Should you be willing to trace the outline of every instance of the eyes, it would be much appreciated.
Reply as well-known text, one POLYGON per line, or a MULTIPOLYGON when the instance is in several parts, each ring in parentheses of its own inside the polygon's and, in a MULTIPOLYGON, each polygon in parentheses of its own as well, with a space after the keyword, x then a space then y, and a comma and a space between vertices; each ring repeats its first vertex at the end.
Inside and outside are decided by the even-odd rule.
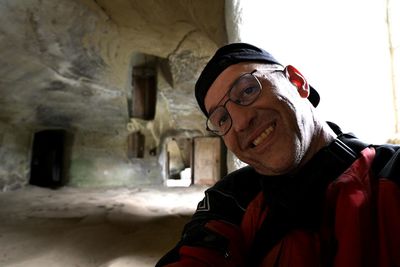
POLYGON ((222 115, 218 122, 218 124, 221 128, 224 124, 226 124, 229 119, 230 116, 229 115, 226 111, 224 115, 223 113, 223 117, 222 115))
POLYGON ((230 119, 230 115, 225 108, 226 107, 220 106, 212 113, 209 119, 209 120, 214 127, 215 128, 221 129, 222 128, 229 123, 230 119))
POLYGON ((256 86, 252 85, 246 88, 243 88, 238 91, 238 95, 236 100, 234 102, 237 104, 241 105, 245 105, 250 101, 254 101, 252 100, 254 96, 258 96, 260 90, 259 86, 256 86))
MULTIPOLYGON (((248 106, 252 104, 257 100, 260 95, 262 88, 262 86, 259 80, 254 74, 257 70, 253 70, 252 72, 241 75, 233 84, 233 85, 226 94, 221 100, 216 108, 210 112, 209 116, 206 123, 206 129, 210 131, 219 136, 223 136, 229 131, 233 124, 232 119, 226 107, 227 103, 231 101, 236 104, 242 106, 248 106), (220 104, 227 95, 228 99, 222 104, 220 104)), ((277 69, 270 72, 270 73, 279 72, 283 71, 277 69)))
POLYGON ((261 90, 261 85, 258 79, 252 74, 256 71, 251 72, 253 73, 247 73, 241 76, 234 84, 227 94, 229 98, 225 102, 224 104, 216 107, 216 109, 211 112, 207 121, 207 129, 213 132, 218 135, 222 136, 226 134, 230 129, 232 125, 232 120, 230 115, 226 108, 226 104, 231 101, 238 105, 247 106, 253 103, 257 99, 260 94, 261 90))

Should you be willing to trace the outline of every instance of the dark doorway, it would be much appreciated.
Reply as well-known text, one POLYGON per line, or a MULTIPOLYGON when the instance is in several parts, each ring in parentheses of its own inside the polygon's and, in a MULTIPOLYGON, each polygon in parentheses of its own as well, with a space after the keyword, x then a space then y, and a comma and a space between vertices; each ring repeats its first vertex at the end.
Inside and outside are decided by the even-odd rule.
POLYGON ((54 189, 64 185, 63 172, 64 150, 65 146, 66 132, 63 130, 46 130, 35 133, 33 142, 31 166, 30 184, 38 186, 52 188, 54 189))
POLYGON ((128 136, 128 158, 143 158, 144 156, 145 142, 145 135, 138 131, 136 132, 130 133, 128 136))
POLYGON ((132 100, 130 104, 130 117, 143 119, 146 120, 153 120, 155 116, 156 106, 157 84, 156 76, 156 72, 153 68, 149 67, 134 67, 132 74, 132 100))

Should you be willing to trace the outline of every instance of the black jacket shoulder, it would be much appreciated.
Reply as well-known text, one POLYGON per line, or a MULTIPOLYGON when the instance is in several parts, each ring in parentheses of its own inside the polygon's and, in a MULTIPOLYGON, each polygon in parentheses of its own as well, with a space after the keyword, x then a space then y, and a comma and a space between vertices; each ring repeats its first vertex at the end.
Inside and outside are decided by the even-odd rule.
POLYGON ((211 218, 216 219, 220 219, 239 225, 247 206, 261 190, 260 178, 262 175, 258 174, 252 167, 246 166, 231 173, 224 177, 213 186, 206 190, 204 199, 198 204, 195 214, 193 215, 193 219, 211 218))

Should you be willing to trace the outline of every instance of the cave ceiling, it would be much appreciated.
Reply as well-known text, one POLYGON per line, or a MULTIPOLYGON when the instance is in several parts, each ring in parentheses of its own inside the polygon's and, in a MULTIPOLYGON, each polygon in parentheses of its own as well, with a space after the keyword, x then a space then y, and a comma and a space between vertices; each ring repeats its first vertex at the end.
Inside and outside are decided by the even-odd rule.
POLYGON ((218 0, 185 1, 181 0, 155 1, 113 0, 0 0, 0 122, 12 125, 23 125, 34 129, 45 128, 59 128, 95 131, 110 131, 110 129, 124 129, 130 119, 127 101, 131 84, 132 66, 149 63, 156 65, 158 73, 158 95, 169 114, 168 119, 174 120, 174 127, 188 129, 199 127, 194 125, 201 115, 196 106, 193 97, 193 85, 202 67, 218 45, 227 41, 224 14, 224 1, 218 0))

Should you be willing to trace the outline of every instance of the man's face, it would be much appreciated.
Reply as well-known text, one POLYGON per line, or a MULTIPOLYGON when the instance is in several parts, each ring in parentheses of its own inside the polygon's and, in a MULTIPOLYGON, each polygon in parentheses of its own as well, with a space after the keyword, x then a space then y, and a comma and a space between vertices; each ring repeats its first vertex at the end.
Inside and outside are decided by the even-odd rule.
POLYGON ((232 127, 223 138, 226 145, 238 158, 252 166, 260 173, 267 175, 276 175, 291 172, 300 164, 310 146, 314 132, 314 117, 312 116, 311 105, 305 97, 300 95, 297 88, 288 80, 283 71, 275 71, 271 65, 241 63, 229 66, 220 74, 209 89, 205 98, 205 106, 208 112, 217 106, 224 104, 228 98, 227 93, 234 83, 241 75, 257 70, 254 74, 262 84, 262 90, 256 101, 248 106, 240 106, 229 100, 225 106, 232 119, 232 127))

